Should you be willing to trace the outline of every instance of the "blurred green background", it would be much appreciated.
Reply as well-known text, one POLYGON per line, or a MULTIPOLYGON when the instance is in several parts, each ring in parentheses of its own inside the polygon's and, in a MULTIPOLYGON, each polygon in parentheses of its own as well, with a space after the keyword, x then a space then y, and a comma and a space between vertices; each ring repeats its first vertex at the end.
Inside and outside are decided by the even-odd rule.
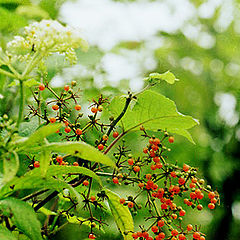
MULTIPOLYGON (((142 88, 144 84, 143 79, 148 73, 156 71, 161 73, 170 70, 181 80, 172 86, 163 83, 155 89, 175 101, 180 112, 191 115, 200 120, 200 124, 191 131, 196 145, 189 143, 186 139, 176 136, 176 142, 168 157, 177 160, 180 165, 184 162, 199 168, 200 174, 212 185, 218 190, 221 196, 221 205, 214 212, 205 210, 200 213, 192 212, 188 216, 186 221, 202 225, 201 231, 206 232, 208 240, 238 240, 240 235, 240 126, 239 122, 240 98, 240 1, 234 0, 210 0, 206 1, 190 0, 135 1, 87 0, 69 1, 59 0, 0 0, 0 45, 4 49, 8 40, 21 31, 24 26, 31 22, 50 18, 55 19, 81 29, 89 41, 91 46, 88 53, 78 53, 79 64, 71 67, 64 62, 61 57, 49 59, 49 80, 53 86, 60 87, 72 80, 77 80, 82 90, 82 102, 88 103, 92 98, 100 93, 107 95, 123 93, 130 89, 136 91, 142 88)), ((14 118, 15 104, 18 94, 16 87, 8 87, 9 80, 0 75, 0 114, 8 113, 14 118)), ((59 232, 55 239, 81 239, 82 230, 76 225, 70 225, 59 232)), ((122 239, 117 233, 116 227, 112 224, 105 228, 105 232, 100 239, 122 239)), ((136 153, 140 151, 134 143, 139 134, 132 134, 127 137, 136 153)), ((140 215, 144 215, 144 209, 135 218, 136 225, 140 223, 140 215)), ((114 190, 120 193, 124 190, 120 186, 114 190)))

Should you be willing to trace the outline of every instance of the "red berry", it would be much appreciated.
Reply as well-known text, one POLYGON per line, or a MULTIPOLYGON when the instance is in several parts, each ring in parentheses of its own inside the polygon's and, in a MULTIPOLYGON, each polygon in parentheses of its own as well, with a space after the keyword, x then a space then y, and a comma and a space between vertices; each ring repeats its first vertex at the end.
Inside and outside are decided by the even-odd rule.
POLYGON ((177 236, 178 235, 178 231, 175 229, 174 228, 171 232, 172 236, 177 236))
POLYGON ((211 203, 216 204, 217 203, 217 199, 216 198, 212 198, 211 201, 211 203))
POLYGON ((182 185, 185 183, 185 179, 181 177, 180 177, 178 181, 179 184, 182 185))
POLYGON ((155 233, 158 232, 158 227, 156 226, 152 226, 151 230, 153 230, 151 231, 155 233))
POLYGON ((134 203, 132 202, 128 202, 128 206, 129 208, 133 208, 134 207, 134 203))
POLYGON ((170 136, 168 140, 170 142, 168 143, 173 143, 174 141, 174 137, 172 136, 170 136))
POLYGON ((187 227, 187 231, 191 231, 193 228, 194 227, 190 224, 188 224, 187 227))
POLYGON ((187 213, 183 210, 180 210, 179 215, 181 216, 183 216, 187 213))
POLYGON ((140 167, 138 166, 134 166, 134 170, 135 172, 139 172, 140 171, 140 167))
POLYGON ((73 165, 74 166, 79 166, 78 162, 74 162, 73 165))
POLYGON ((146 174, 146 179, 151 180, 152 176, 151 174, 146 174))
POLYGON ((179 240, 185 240, 186 238, 184 234, 181 234, 178 236, 179 240))
POLYGON ((83 183, 84 186, 88 186, 89 185, 89 181, 88 180, 84 180, 83 183))
POLYGON ((190 167, 189 165, 185 164, 183 165, 183 169, 185 172, 189 171, 190 167))
POLYGON ((40 83, 38 87, 40 91, 43 91, 45 89, 45 85, 41 83, 41 85, 40 83))
POLYGON ((82 130, 80 129, 76 129, 76 133, 77 135, 81 135, 82 134, 82 130))
POLYGON ((116 130, 114 133, 113 131, 113 138, 117 138, 119 134, 116 130))
POLYGON ((213 203, 209 203, 208 206, 208 208, 212 210, 213 209, 215 208, 215 204, 213 203))
POLYGON ((150 169, 151 167, 151 171, 152 169, 153 171, 157 169, 157 166, 155 165, 151 165, 150 169))
POLYGON ((50 123, 55 123, 56 122, 56 118, 52 117, 49 119, 50 123))
POLYGON ((81 105, 75 105, 75 110, 80 111, 81 109, 81 105))
POLYGON ((134 164, 134 160, 131 158, 132 159, 128 159, 128 163, 129 165, 133 165, 134 164))
POLYGON ((200 237, 200 233, 198 232, 194 232, 193 237, 195 239, 199 239, 200 237))
POLYGON ((91 239, 96 239, 96 236, 93 234, 89 234, 88 238, 91 239))
POLYGON ((56 160, 58 163, 62 163, 63 161, 63 157, 59 156, 58 157, 57 155, 56 160))
POLYGON ((119 181, 117 177, 115 177, 112 179, 113 183, 118 184, 119 182, 119 181))
POLYGON ((200 203, 197 207, 197 208, 200 212, 203 208, 203 207, 200 203))
POLYGON ((71 128, 69 127, 67 127, 63 130, 67 133, 69 133, 71 130, 71 128))
POLYGON ((39 161, 35 161, 34 164, 35 169, 36 168, 40 167, 40 165, 39 161))
POLYGON ((137 233, 133 233, 132 236, 135 240, 136 239, 138 238, 137 233))
POLYGON ((140 183, 138 184, 139 188, 143 188, 144 187, 144 183, 140 183))
POLYGON ((156 163, 160 162, 160 158, 159 157, 155 157, 154 156, 153 161, 156 163))
POLYGON ((143 152, 146 153, 148 153, 148 148, 143 148, 143 152))
POLYGON ((166 238, 165 237, 165 233, 161 232, 160 232, 158 236, 160 237, 160 239, 166 238))
POLYGON ((192 183, 197 183, 197 178, 193 178, 191 179, 192 183))
POLYGON ((98 109, 96 107, 92 107, 91 109, 92 113, 97 113, 98 109))
POLYGON ((65 85, 64 88, 65 91, 69 91, 69 87, 70 89, 69 85, 65 85))
POLYGON ((160 139, 159 138, 155 138, 153 141, 154 146, 155 145, 159 145, 160 143, 160 139))
POLYGON ((103 144, 99 144, 98 147, 98 148, 100 151, 104 149, 104 145, 103 144))
POLYGON ((95 196, 91 196, 90 199, 93 203, 96 199, 96 197, 95 196))
POLYGON ((108 139, 108 137, 105 133, 105 135, 103 135, 102 139, 105 141, 109 140, 108 139))
POLYGON ((163 227, 165 223, 164 220, 159 220, 157 223, 159 227, 163 227))
POLYGON ((53 105, 52 108, 53 110, 57 111, 59 108, 59 106, 57 105, 53 105))
POLYGON ((121 204, 124 204, 125 203, 125 199, 123 198, 122 198, 119 200, 121 204))
POLYGON ((208 195, 209 198, 211 199, 215 197, 215 193, 213 192, 209 192, 208 195))
POLYGON ((171 177, 176 178, 177 177, 176 172, 174 172, 174 171, 170 173, 171 177))

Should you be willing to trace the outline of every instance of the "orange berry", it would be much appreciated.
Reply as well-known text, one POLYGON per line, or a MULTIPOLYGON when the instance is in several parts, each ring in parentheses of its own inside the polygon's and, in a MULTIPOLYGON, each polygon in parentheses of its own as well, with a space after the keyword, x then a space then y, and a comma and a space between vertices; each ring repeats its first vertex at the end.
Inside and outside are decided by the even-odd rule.
POLYGON ((183 169, 185 172, 189 171, 190 167, 189 165, 185 164, 183 165, 183 169))
POLYGON ((108 139, 108 137, 105 133, 105 135, 103 135, 102 139, 105 141, 109 140, 108 139))
POLYGON ((134 203, 132 202, 128 202, 128 206, 129 208, 133 208, 134 207, 134 203))
POLYGON ((123 198, 122 198, 119 200, 121 204, 124 204, 125 203, 125 199, 123 198))
POLYGON ((65 91, 69 91, 69 87, 70 89, 69 85, 65 85, 64 88, 65 91))
POLYGON ((193 178, 191 179, 192 183, 197 183, 197 178, 193 178))
POLYGON ((155 165, 151 165, 150 169, 151 167, 151 171, 152 169, 153 171, 157 169, 157 166, 155 165))
POLYGON ((132 159, 128 159, 128 163, 130 166, 134 164, 134 160, 131 158, 132 159))
POLYGON ((71 128, 69 127, 67 127, 63 130, 67 133, 69 133, 71 130, 71 128))
POLYGON ((63 157, 59 156, 58 157, 57 155, 56 160, 58 163, 62 163, 63 161, 63 157))
POLYGON ((83 183, 84 186, 88 186, 89 185, 89 181, 88 180, 84 180, 83 183))
POLYGON ((81 135, 82 134, 82 130, 80 129, 76 129, 76 133, 77 135, 81 135))
POLYGON ((185 179, 181 177, 180 177, 178 181, 179 184, 182 185, 185 183, 185 179))
POLYGON ((144 187, 144 183, 140 183, 138 184, 139 188, 143 188, 144 187))
POLYGON ((200 203, 197 207, 197 208, 200 212, 203 208, 203 207, 200 203))
POLYGON ((80 111, 81 109, 81 105, 75 105, 75 110, 80 111))
POLYGON ((97 113, 98 109, 96 107, 92 107, 91 109, 92 113, 97 113))
POLYGON ((196 184, 191 182, 189 185, 190 188, 195 188, 196 186, 196 184))
POLYGON ((179 240, 185 240, 186 238, 184 234, 180 234, 178 237, 179 240))
POLYGON ((93 234, 89 234, 88 238, 91 239, 96 239, 96 236, 93 234))
POLYGON ((52 108, 53 110, 57 111, 59 108, 59 106, 57 105, 53 105, 52 108))
POLYGON ((118 178, 116 177, 115 176, 112 180, 114 184, 118 184, 119 182, 118 178))
POLYGON ((159 138, 155 138, 153 141, 154 146, 155 145, 159 145, 160 143, 160 139, 159 138))
POLYGON ((55 123, 56 122, 56 118, 52 117, 50 118, 49 119, 50 123, 55 123))
POLYGON ((39 161, 35 161, 34 164, 35 169, 36 168, 40 167, 40 165, 39 161))
POLYGON ((211 203, 216 204, 217 203, 217 199, 216 198, 212 198, 211 201, 211 203))
POLYGON ((40 83, 38 87, 40 91, 43 91, 45 89, 45 85, 41 83, 41 85, 40 83))
POLYGON ((209 192, 208 195, 209 198, 211 199, 215 197, 215 193, 213 192, 209 192))
POLYGON ((78 162, 74 162, 73 165, 74 166, 79 166, 78 162))
POLYGON ((155 233, 158 232, 158 227, 156 226, 152 226, 151 230, 153 230, 151 231, 155 233))
POLYGON ((195 239, 199 239, 200 237, 200 233, 198 232, 194 232, 193 237, 195 239))
POLYGON ((160 232, 158 236, 160 237, 160 239, 166 238, 165 237, 165 233, 161 232, 160 232))
POLYGON ((148 153, 148 148, 143 148, 143 152, 146 153, 148 153))
POLYGON ((146 179, 151 180, 152 176, 151 174, 146 174, 146 179))
POLYGON ((176 172, 174 172, 174 171, 170 173, 171 177, 176 178, 177 177, 176 172))
POLYGON ((140 171, 140 167, 138 166, 134 166, 134 169, 132 169, 136 172, 139 172, 140 171))
POLYGON ((114 133, 113 131, 113 138, 117 138, 119 134, 116 130, 114 133))
POLYGON ((96 199, 96 197, 95 196, 91 196, 91 198, 90 198, 93 203, 96 199))
POLYGON ((193 228, 194 227, 190 224, 188 224, 187 227, 187 231, 191 231, 193 228))
POLYGON ((172 136, 170 136, 168 140, 170 142, 168 143, 173 143, 174 141, 174 137, 172 136))
POLYGON ((205 240, 205 237, 203 236, 201 236, 199 240, 205 240))
POLYGON ((215 208, 215 204, 213 203, 209 203, 208 206, 209 209, 213 210, 215 208))
POLYGON ((187 213, 183 210, 180 210, 179 215, 181 216, 183 216, 187 213))
POLYGON ((104 149, 104 145, 103 144, 99 144, 98 147, 98 148, 100 151, 104 149))
POLYGON ((174 228, 171 232, 172 236, 177 236, 178 235, 178 231, 175 229, 174 228))
POLYGON ((153 161, 156 163, 160 162, 160 157, 155 157, 154 156, 153 161))
POLYGON ((165 223, 164 220, 159 220, 157 223, 159 227, 163 227, 165 223))

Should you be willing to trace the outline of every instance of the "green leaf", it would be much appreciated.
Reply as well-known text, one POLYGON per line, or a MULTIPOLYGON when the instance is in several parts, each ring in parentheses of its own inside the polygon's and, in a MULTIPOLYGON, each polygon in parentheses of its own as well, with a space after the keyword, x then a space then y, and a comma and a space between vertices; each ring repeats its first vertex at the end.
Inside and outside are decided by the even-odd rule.
POLYGON ((41 227, 40 223, 37 218, 36 214, 30 205, 18 199, 12 198, 6 198, 8 199, 1 200, 0 203, 0 209, 3 213, 5 216, 5 213, 8 217, 10 213, 13 217, 13 219, 12 219, 14 223, 20 231, 21 231, 32 240, 42 240, 41 231, 41 227))
POLYGON ((49 124, 40 128, 37 130, 30 136, 24 141, 22 141, 21 140, 19 148, 21 145, 22 149, 27 149, 31 146, 33 146, 42 143, 46 137, 54 133, 56 133, 57 130, 62 127, 62 124, 60 123, 56 123, 58 124, 49 124))
POLYGON ((30 1, 28 0, 0 0, 0 4, 30 4, 30 1))
POLYGON ((102 184, 102 182, 100 178, 92 171, 91 170, 84 167, 74 166, 64 166, 56 165, 52 165, 48 167, 47 175, 48 177, 52 176, 56 176, 66 174, 72 173, 73 174, 82 174, 91 177, 97 181, 101 186, 102 184))
POLYGON ((8 156, 5 157, 3 161, 4 176, 3 177, 3 183, 9 182, 10 180, 14 178, 18 170, 19 166, 19 159, 18 155, 14 152, 13 153, 9 153, 8 156))
POLYGON ((162 80, 163 80, 170 84, 174 84, 176 80, 177 81, 178 81, 180 80, 176 78, 174 74, 169 71, 166 72, 162 74, 158 73, 151 73, 145 80, 149 82, 151 84, 161 83, 159 82, 162 80))
POLYGON ((15 237, 7 228, 0 225, 0 239, 7 240, 17 240, 15 237))
POLYGON ((46 176, 47 170, 48 169, 51 158, 51 156, 50 151, 42 151, 40 154, 40 166, 41 176, 44 177, 46 176))
POLYGON ((47 177, 43 178, 37 173, 33 171, 32 172, 34 173, 28 173, 25 175, 19 178, 15 178, 3 186, 0 190, 0 198, 3 198, 8 196, 19 190, 28 189, 46 189, 55 190, 59 192, 60 192, 64 189, 69 189, 70 193, 74 196, 75 196, 78 202, 80 203, 81 199, 81 197, 73 187, 65 182, 59 179, 56 179, 51 177, 47 177))
POLYGON ((81 158, 90 161, 101 163, 110 166, 115 167, 115 163, 107 156, 92 146, 83 142, 65 142, 61 143, 52 143, 40 147, 36 147, 31 150, 36 152, 43 151, 49 151, 67 154, 81 158))
MULTIPOLYGON (((54 216, 58 215, 58 214, 44 207, 42 207, 37 211, 39 211, 45 215, 48 216, 54 216)), ((31 204, 30 202, 29 204, 31 204)))
MULTIPOLYGON (((166 130, 172 133, 176 133, 185 137, 190 141, 193 142, 193 141, 190 135, 186 130, 191 128, 198 124, 198 121, 194 119, 190 116, 186 116, 178 112, 175 103, 171 100, 160 94, 156 92, 148 90, 138 95, 138 99, 133 107, 128 109, 121 122, 125 129, 125 131, 129 130, 133 130, 142 125, 148 130, 156 131, 159 129, 166 130)), ((109 109, 115 117, 119 114, 119 107, 121 110, 123 105, 126 100, 120 97, 116 97, 110 105, 109 109)))
POLYGON ((30 79, 24 82, 25 86, 27 87, 31 87, 37 85, 39 85, 41 83, 39 82, 32 78, 33 79, 30 79))
POLYGON ((19 81, 15 79, 9 84, 8 83, 8 87, 17 86, 19 85, 19 81))
POLYGON ((106 193, 108 197, 108 202, 113 216, 116 224, 117 224, 119 230, 123 236, 124 240, 132 240, 132 233, 134 230, 134 225, 133 221, 132 216, 127 206, 125 206, 122 204, 120 204, 120 197, 115 193, 109 190, 106 190, 106 193))

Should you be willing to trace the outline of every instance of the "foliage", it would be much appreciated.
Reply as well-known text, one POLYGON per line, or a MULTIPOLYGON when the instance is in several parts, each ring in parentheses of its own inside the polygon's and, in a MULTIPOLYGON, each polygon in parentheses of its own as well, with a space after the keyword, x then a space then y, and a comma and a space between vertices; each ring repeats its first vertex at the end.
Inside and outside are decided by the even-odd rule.
POLYGON ((89 113, 79 102, 79 91, 74 81, 60 89, 53 89, 47 78, 47 58, 56 53, 64 54, 71 64, 76 63, 76 55, 74 49, 80 47, 83 51, 87 50, 87 43, 75 32, 55 21, 45 20, 25 28, 25 37, 18 36, 8 43, 6 49, 2 52, 0 62, 0 74, 17 82, 11 85, 19 90, 18 119, 14 121, 6 115, 2 116, 0 125, 1 133, 0 153, 3 160, 1 186, 0 192, 1 224, 0 234, 10 239, 14 239, 9 230, 24 234, 31 239, 51 238, 66 225, 70 223, 88 226, 88 239, 96 239, 97 229, 101 230, 106 223, 102 215, 106 210, 107 201, 113 217, 124 239, 143 238, 150 240, 168 238, 173 240, 177 236, 181 239, 191 236, 203 240, 204 236, 199 227, 189 229, 181 221, 186 212, 176 200, 178 198, 188 206, 202 211, 201 199, 206 193, 209 198, 208 208, 214 209, 219 200, 219 194, 197 177, 197 168, 184 164, 182 168, 166 156, 174 139, 173 134, 181 135, 194 142, 188 130, 198 124, 198 121, 177 111, 175 103, 163 95, 151 90, 158 87, 161 79, 172 85, 177 80, 171 72, 150 74, 146 79, 147 87, 138 93, 129 92, 126 96, 105 96, 101 94, 95 97, 89 107, 89 113), (144 139, 145 147, 141 156, 132 156, 127 142, 121 140, 124 136, 137 130, 144 139), (135 230, 132 216, 142 209, 138 201, 139 197, 145 197, 145 207, 150 211, 145 223, 141 224, 139 230, 135 230), (135 192, 125 199, 109 190, 114 185, 134 185, 135 192), (20 128, 37 118, 38 127, 30 127, 31 134, 21 134, 20 128), (29 111, 25 111, 26 93, 30 88, 34 101, 28 104, 29 111), (38 210, 47 213, 47 219, 39 225, 38 210), (106 177, 111 179, 112 185, 106 186, 106 177), (86 211, 82 216, 78 215, 82 206, 86 211), (43 207, 48 204, 52 206, 44 211, 43 207), (163 231, 161 223, 167 227, 163 231), (90 134, 93 141, 87 139, 90 134))

